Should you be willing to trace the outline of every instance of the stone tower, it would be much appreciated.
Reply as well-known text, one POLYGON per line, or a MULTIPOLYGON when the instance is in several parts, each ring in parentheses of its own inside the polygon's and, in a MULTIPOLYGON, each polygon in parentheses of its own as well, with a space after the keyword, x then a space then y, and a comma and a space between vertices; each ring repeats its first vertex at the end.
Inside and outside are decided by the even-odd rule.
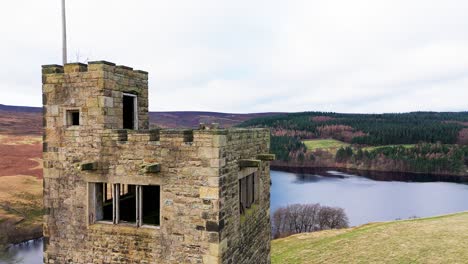
POLYGON ((270 263, 270 180, 269 161, 274 158, 269 154, 269 131, 264 129, 219 129, 214 126, 202 126, 198 129, 161 130, 149 129, 148 112, 148 73, 102 61, 86 64, 49 65, 43 66, 44 144, 43 148, 44 170, 44 238, 44 263, 270 263))

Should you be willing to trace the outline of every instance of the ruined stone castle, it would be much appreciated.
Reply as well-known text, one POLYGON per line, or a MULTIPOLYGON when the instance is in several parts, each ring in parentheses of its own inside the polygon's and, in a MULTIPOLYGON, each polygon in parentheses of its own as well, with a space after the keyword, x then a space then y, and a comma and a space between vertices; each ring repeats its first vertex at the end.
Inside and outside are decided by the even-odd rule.
MULTIPOLYGON (((269 161, 274 158, 269 153, 269 131, 264 129, 220 129, 213 125, 201 125, 199 129, 150 129, 148 113, 148 73, 102 61, 87 64, 47 65, 42 67, 44 118, 43 158, 44 162, 44 241, 44 263, 256 263, 270 263, 270 178, 269 161)), ((179 98, 186 101, 192 98, 179 98)))

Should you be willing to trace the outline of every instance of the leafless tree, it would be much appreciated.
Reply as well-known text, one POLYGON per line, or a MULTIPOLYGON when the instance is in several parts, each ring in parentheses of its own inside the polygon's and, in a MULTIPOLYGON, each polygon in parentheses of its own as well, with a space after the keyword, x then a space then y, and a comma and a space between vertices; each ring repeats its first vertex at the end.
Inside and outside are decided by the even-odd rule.
POLYGON ((325 206, 321 206, 320 204, 293 204, 285 207, 281 207, 276 210, 275 211, 272 216, 272 233, 274 238, 283 237, 293 234, 330 229, 344 228, 348 227, 348 219, 343 209, 325 206))

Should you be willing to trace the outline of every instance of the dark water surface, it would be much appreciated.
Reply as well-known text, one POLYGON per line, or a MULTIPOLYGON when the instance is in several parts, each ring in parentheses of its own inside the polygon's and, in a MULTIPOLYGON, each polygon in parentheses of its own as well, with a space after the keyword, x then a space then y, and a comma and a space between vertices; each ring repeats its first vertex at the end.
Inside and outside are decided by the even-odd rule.
POLYGON ((468 185, 463 184, 440 182, 413 182, 377 181, 355 175, 331 171, 327 173, 338 177, 325 177, 318 174, 300 174, 276 171, 271 171, 272 184, 271 189, 271 212, 273 213, 276 208, 290 204, 299 203, 319 203, 323 205, 342 207, 348 216, 351 225, 357 225, 379 221, 388 221, 413 217, 425 217, 464 211, 468 211, 468 185))
MULTIPOLYGON (((336 206, 344 208, 350 220, 351 225, 358 225, 370 222, 403 219, 415 216, 420 217, 425 217, 464 211, 468 211, 468 185, 463 184, 439 182, 431 182, 427 183, 415 182, 377 181, 351 174, 329 171, 325 174, 337 177, 322 176, 318 174, 303 174, 275 171, 271 171, 272 184, 271 189, 271 212, 273 213, 276 208, 295 203, 319 203, 323 205, 336 206)), ((36 240, 11 247, 7 253, 0 253, 0 263, 18 263, 37 264, 42 263, 42 240, 36 240)))

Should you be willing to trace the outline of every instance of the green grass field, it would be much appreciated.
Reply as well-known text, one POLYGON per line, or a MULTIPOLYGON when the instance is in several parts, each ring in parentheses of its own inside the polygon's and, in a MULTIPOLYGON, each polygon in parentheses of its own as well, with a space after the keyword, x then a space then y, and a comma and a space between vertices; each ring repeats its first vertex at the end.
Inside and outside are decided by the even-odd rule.
POLYGON ((274 240, 272 244, 272 263, 286 263, 290 264, 297 263, 468 263, 468 212, 429 218, 368 224, 354 228, 339 230, 332 230, 291 236, 286 238, 274 240))
POLYGON ((394 147, 401 146, 405 148, 412 148, 416 145, 414 144, 403 144, 401 145, 389 145, 377 146, 367 147, 363 148, 363 152, 365 150, 370 151, 385 147, 394 147))
POLYGON ((306 146, 309 151, 313 151, 318 149, 329 150, 335 150, 341 147, 345 147, 350 145, 349 144, 344 142, 333 139, 315 139, 313 140, 304 140, 303 142, 306 146))
MULTIPOLYGON (((349 144, 338 140, 332 139, 315 139, 313 140, 304 140, 303 142, 306 146, 309 151, 314 151, 320 149, 332 152, 332 153, 336 153, 336 150, 342 147, 346 147, 351 145, 349 144)), ((415 144, 404 144, 402 145, 390 145, 376 146, 366 147, 362 149, 365 150, 370 151, 385 147, 391 147, 402 146, 406 148, 411 148, 415 146, 415 144)))

